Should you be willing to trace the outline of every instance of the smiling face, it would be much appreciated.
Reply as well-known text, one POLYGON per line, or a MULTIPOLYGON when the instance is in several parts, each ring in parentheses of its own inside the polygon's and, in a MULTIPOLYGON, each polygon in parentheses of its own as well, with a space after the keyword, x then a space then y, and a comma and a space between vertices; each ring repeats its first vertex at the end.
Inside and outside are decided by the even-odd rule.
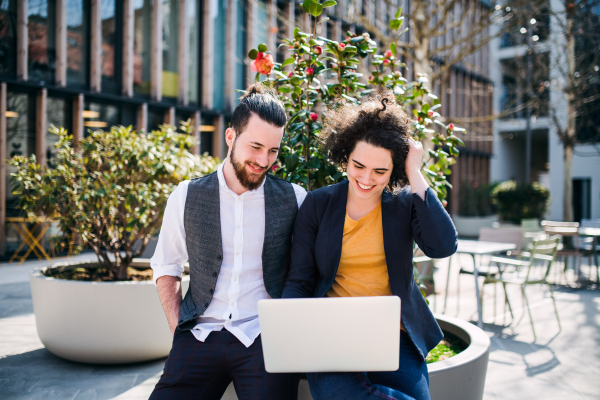
POLYGON ((389 150, 369 144, 364 141, 359 141, 353 151, 348 158, 347 175, 351 194, 362 200, 372 199, 375 197, 380 198, 384 190, 389 183, 393 168, 392 154, 389 150))
POLYGON ((236 176, 242 186, 248 190, 254 190, 260 186, 269 170, 276 161, 281 142, 283 135, 284 128, 274 126, 260 119, 257 115, 253 114, 250 118, 244 132, 236 136, 235 131, 231 128, 227 129, 226 134, 227 145, 231 148, 228 157, 233 167, 236 176))

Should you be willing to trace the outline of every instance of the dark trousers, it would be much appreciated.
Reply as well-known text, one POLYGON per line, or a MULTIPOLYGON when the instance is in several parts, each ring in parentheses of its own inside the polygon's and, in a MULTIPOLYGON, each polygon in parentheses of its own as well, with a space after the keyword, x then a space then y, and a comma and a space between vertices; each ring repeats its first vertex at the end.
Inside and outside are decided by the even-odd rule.
POLYGON ((315 400, 346 400, 350 399, 379 400, 430 400, 428 371, 426 363, 406 332, 401 330, 400 351, 400 367, 397 371, 385 372, 320 373, 307 373, 311 394, 315 400))
POLYGON ((164 371, 149 400, 174 399, 220 400, 232 380, 239 400, 297 400, 299 374, 277 374, 267 373, 265 369, 260 335, 248 349, 232 334, 226 330, 211 332, 205 342, 198 341, 191 332, 176 329, 173 345, 165 365, 164 371))

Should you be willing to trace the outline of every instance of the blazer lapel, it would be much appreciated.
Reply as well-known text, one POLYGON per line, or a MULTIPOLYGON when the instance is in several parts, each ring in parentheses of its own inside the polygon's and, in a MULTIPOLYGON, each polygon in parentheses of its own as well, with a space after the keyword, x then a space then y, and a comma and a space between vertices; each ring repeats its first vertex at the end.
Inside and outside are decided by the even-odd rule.
POLYGON ((392 292, 397 295, 404 288, 396 287, 400 282, 405 282, 402 276, 403 269, 400 265, 402 249, 400 249, 400 243, 397 230, 398 223, 395 197, 390 193, 384 190, 382 198, 382 223, 385 255, 392 292))
POLYGON ((332 213, 331 215, 328 239, 328 269, 333 272, 332 279, 328 286, 332 285, 335 278, 341 257, 343 234, 345 220, 348 189, 348 179, 335 186, 336 188, 335 194, 331 206, 332 213))

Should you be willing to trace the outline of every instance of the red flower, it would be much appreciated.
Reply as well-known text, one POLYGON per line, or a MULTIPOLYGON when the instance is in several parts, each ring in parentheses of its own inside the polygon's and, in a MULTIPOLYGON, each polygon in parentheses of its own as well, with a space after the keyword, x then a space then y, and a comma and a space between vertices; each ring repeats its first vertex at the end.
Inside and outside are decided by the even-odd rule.
POLYGON ((423 118, 422 117, 418 117, 418 122, 423 122, 423 118))
POLYGON ((292 70, 291 72, 289 72, 288 76, 287 74, 288 78, 290 78, 294 75, 292 70))
POLYGON ((431 117, 435 114, 434 113, 433 111, 428 111, 428 116, 431 117))
POLYGON ((314 112, 309 114, 309 117, 312 122, 314 122, 318 119, 318 115, 314 112))
POLYGON ((454 128, 453 122, 452 124, 451 122, 448 126, 448 130, 452 131, 454 128))
POLYGON ((263 53, 257 53, 262 56, 260 59, 257 55, 257 59, 251 63, 251 67, 252 71, 258 72, 264 75, 270 75, 271 71, 274 66, 274 63, 271 54, 264 55, 263 53))
POLYGON ((384 54, 385 57, 387 58, 391 58, 393 55, 391 50, 386 50, 384 54))
POLYGON ((308 67, 306 70, 306 74, 309 75, 313 75, 314 73, 314 69, 312 67, 308 67))
POLYGON ((276 169, 279 169, 279 166, 274 164, 272 167, 272 171, 274 172, 278 170, 276 169))
POLYGON ((340 52, 344 51, 346 45, 343 43, 339 43, 337 47, 340 52))
POLYGON ((315 53, 318 55, 322 54, 323 50, 321 46, 316 46, 315 49, 315 53))
POLYGON ((447 205, 448 204, 446 200, 443 200, 442 203, 443 207, 446 207, 447 205))
POLYGON ((337 69, 338 68, 337 64, 333 63, 331 65, 332 70, 333 69, 337 69))
POLYGON ((390 60, 386 58, 386 59, 383 60, 383 64, 386 66, 389 66, 391 62, 390 60))
POLYGON ((351 39, 351 37, 350 36, 346 36, 346 41, 350 41, 351 39))
POLYGON ((368 80, 371 84, 374 80, 374 77, 373 76, 369 76, 368 80))
POLYGON ((256 58, 256 60, 259 60, 264 58, 264 53, 262 52, 258 52, 256 58))

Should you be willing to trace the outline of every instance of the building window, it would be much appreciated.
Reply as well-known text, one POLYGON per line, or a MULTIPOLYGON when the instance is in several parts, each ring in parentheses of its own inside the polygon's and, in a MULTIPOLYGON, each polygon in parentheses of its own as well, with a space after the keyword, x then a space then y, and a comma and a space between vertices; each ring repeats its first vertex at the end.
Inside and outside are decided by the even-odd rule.
POLYGON ((200 73, 200 66, 201 60, 200 56, 201 36, 201 30, 202 28, 200 14, 201 9, 200 0, 189 0, 187 3, 187 8, 186 15, 188 19, 189 33, 189 64, 188 71, 189 75, 188 80, 188 99, 189 103, 195 105, 199 103, 200 73))
POLYGON ((89 73, 89 10, 88 1, 80 0, 71 0, 67 2, 67 85, 82 88, 87 86, 89 73))
MULTIPOLYGON (((7 159, 16 156, 21 156, 28 157, 35 153, 35 96, 29 94, 17 93, 9 91, 7 94, 7 110, 6 114, 7 126, 7 159)), ((17 197, 12 195, 12 191, 10 187, 10 174, 16 172, 15 168, 11 166, 6 166, 6 216, 18 216, 20 212, 17 208, 17 197)))
POLYGON ((178 30, 179 0, 162 0, 162 61, 163 65, 162 78, 162 96, 169 98, 178 98, 178 30))
POLYGON ((30 0, 28 4, 28 79, 32 81, 37 81, 43 84, 48 83, 53 83, 55 74, 55 48, 56 18, 56 7, 54 1, 42 0, 30 0))
MULTIPOLYGON (((48 97, 46 105, 47 109, 47 125, 50 130, 51 125, 58 128, 63 127, 70 131, 70 121, 72 121, 72 116, 71 101, 64 98, 48 97)), ((46 144, 47 148, 46 153, 47 166, 52 168, 56 165, 54 160, 57 152, 56 147, 59 137, 48 130, 46 133, 46 144)))
POLYGON ((207 154, 212 155, 213 149, 213 135, 215 130, 214 121, 214 117, 209 115, 201 114, 201 125, 199 126, 200 134, 200 154, 209 153, 207 154))
POLYGON ((527 117, 527 110, 525 106, 529 104, 532 116, 547 116, 549 111, 550 90, 549 67, 549 57, 548 53, 535 53, 531 55, 531 81, 528 83, 528 77, 523 71, 527 70, 527 57, 517 57, 509 59, 504 59, 500 61, 502 76, 501 110, 505 113, 504 118, 508 119, 523 118, 527 117))
POLYGON ((213 76, 213 89, 213 108, 219 110, 224 109, 225 103, 225 95, 224 91, 225 85, 225 76, 224 72, 225 62, 225 32, 227 5, 227 0, 215 0, 217 5, 215 14, 213 18, 214 28, 214 53, 213 76))
POLYGON ((151 27, 152 5, 152 0, 135 0, 134 3, 134 94, 145 96, 149 96, 150 92, 150 65, 151 43, 151 27))
POLYGON ((102 91, 115 93, 119 93, 119 88, 121 59, 120 42, 121 32, 120 9, 115 0, 102 0, 101 3, 101 50, 102 91))
POLYGON ((16 8, 17 0, 0 0, 0 75, 11 76, 15 76, 16 64, 16 8))
POLYGON ((164 124, 165 109, 158 109, 148 108, 148 122, 147 133, 159 129, 160 125, 164 124))
POLYGON ((112 104, 101 103, 86 101, 84 107, 83 115, 84 121, 84 136, 87 136, 89 130, 110 130, 112 126, 119 125, 120 123, 120 108, 112 104))

